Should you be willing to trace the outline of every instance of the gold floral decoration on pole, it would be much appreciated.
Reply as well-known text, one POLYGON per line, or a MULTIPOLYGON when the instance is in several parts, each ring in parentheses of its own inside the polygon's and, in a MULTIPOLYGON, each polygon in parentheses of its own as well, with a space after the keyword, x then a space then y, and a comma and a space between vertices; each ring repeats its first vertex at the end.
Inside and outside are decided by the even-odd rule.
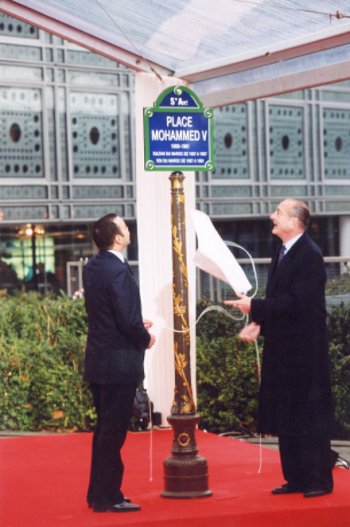
POLYGON ((198 450, 195 435, 195 430, 200 420, 196 410, 191 383, 190 346, 190 331, 188 301, 188 273, 186 260, 185 200, 183 187, 184 175, 180 172, 173 172, 170 177, 171 187, 172 243, 173 283, 174 354, 175 380, 174 397, 170 415, 168 420, 172 427, 174 434, 172 450, 172 456, 164 461, 164 471, 165 489, 162 493, 163 497, 176 498, 188 498, 209 496, 213 493, 208 489, 208 474, 207 463, 204 457, 198 455, 198 450))

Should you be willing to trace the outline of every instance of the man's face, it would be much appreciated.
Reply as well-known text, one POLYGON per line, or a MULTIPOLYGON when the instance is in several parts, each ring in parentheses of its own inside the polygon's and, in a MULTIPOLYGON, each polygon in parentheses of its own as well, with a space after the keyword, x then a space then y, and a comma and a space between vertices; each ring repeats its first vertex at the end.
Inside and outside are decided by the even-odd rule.
POLYGON ((130 243, 130 232, 128 227, 124 220, 121 217, 117 216, 114 221, 116 224, 121 234, 122 235, 116 235, 119 236, 118 240, 121 246, 122 244, 123 248, 127 247, 130 243))
POLYGON ((292 203, 290 200, 284 200, 279 204, 274 212, 270 216, 271 221, 273 222, 273 226, 272 233, 279 237, 283 242, 287 241, 291 238, 296 234, 297 218, 293 216, 292 203))

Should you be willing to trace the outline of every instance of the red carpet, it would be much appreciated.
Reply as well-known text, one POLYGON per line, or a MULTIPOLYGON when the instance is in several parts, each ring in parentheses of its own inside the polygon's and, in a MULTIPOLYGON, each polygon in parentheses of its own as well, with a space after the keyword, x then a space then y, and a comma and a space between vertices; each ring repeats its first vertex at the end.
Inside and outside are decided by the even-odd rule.
POLYGON ((282 482, 278 453, 268 448, 263 448, 263 467, 261 475, 257 473, 259 462, 259 447, 236 440, 198 432, 197 439, 200 454, 206 457, 209 466, 210 484, 214 496, 208 498, 184 500, 162 498, 160 494, 163 489, 163 460, 170 455, 172 432, 167 430, 153 432, 153 481, 149 482, 149 433, 130 433, 124 448, 124 459, 126 468, 124 492, 143 507, 141 512, 124 514, 104 513, 95 513, 88 509, 85 500, 92 434, 72 434, 7 438, 0 439, 0 527, 100 527, 105 526, 178 527, 189 523, 193 527, 350 527, 350 473, 340 468, 334 469, 335 489, 333 494, 313 499, 305 499, 302 495, 274 496, 269 491, 282 482))

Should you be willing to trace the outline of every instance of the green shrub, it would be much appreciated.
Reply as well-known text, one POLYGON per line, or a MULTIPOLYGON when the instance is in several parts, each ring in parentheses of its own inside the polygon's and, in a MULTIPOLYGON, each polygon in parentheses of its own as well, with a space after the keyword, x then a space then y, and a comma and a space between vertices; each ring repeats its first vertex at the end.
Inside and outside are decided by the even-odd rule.
MULTIPOLYGON (((233 320, 233 319, 216 310, 212 310, 201 317, 197 325, 196 331, 197 333, 197 337, 202 338, 205 340, 211 340, 218 337, 232 337, 232 335, 238 334, 243 326, 243 321, 239 320, 240 315, 237 316, 237 320, 233 320)), ((197 304, 197 318, 201 315, 204 310, 213 307, 212 302, 205 300, 200 300, 197 304)), ((223 304, 219 304, 219 307, 224 309, 229 315, 234 315, 234 311, 230 307, 223 304)))
POLYGON ((0 374, 2 381, 0 385, 0 430, 86 430, 91 428, 95 416, 89 391, 82 378, 82 374, 86 336, 86 317, 82 300, 73 300, 65 296, 57 298, 29 293, 16 296, 0 297, 0 374))
POLYGON ((0 430, 33 430, 34 426, 33 422, 34 416, 32 406, 29 401, 30 399, 30 357, 26 348, 19 338, 14 338, 10 341, 4 335, 0 335, 0 375, 1 379, 0 388, 0 430))
MULTIPOLYGON (((245 430, 252 434, 256 428, 256 421, 258 389, 257 357, 254 344, 246 344, 237 337, 244 324, 242 320, 233 320, 218 311, 211 311, 200 319, 197 328, 197 387, 198 411, 201 417, 200 427, 216 432, 245 430)), ((197 307, 198 316, 211 304, 205 301, 200 301, 197 307)), ((234 313, 230 308, 224 305, 219 305, 230 314, 234 313)))
POLYGON ((337 277, 328 279, 326 285, 326 295, 331 295, 348 294, 350 291, 350 273, 344 273, 337 277))
POLYGON ((334 432, 336 437, 346 439, 350 439, 350 305, 341 305, 333 308, 328 315, 328 326, 332 381, 332 385, 335 407, 335 428, 334 432))
POLYGON ((197 338, 197 377, 198 411, 201 417, 201 427, 216 432, 221 432, 244 429, 252 434, 255 430, 255 423, 257 408, 258 381, 256 353, 253 345, 244 343, 236 336, 233 337, 219 337, 215 339, 208 340, 197 338))
MULTIPOLYGON (((197 382, 198 410, 201 417, 201 426, 215 432, 244 429, 254 433, 258 401, 257 364, 256 355, 253 345, 241 342, 236 335, 243 326, 243 322, 235 322, 217 312, 210 312, 201 319, 198 325, 197 350, 197 382)), ((335 425, 333 433, 335 438, 350 439, 350 305, 343 304, 329 311, 327 322, 328 326, 332 381, 335 410, 335 425)), ((208 305, 202 301, 198 307, 198 315, 208 305)), ((262 340, 258 345, 262 350, 262 340)))
MULTIPOLYGON (((74 431, 91 430, 95 420, 95 414, 90 393, 82 377, 87 324, 83 300, 61 296, 57 298, 29 293, 16 296, 0 296, 0 430, 41 431, 74 431)), ((251 433, 255 432, 258 394, 257 358, 254 345, 243 343, 237 336, 243 325, 243 321, 234 321, 218 312, 211 311, 200 320, 197 327, 197 380, 198 410, 201 417, 201 427, 216 432, 222 432, 243 429, 251 433)), ((335 437, 350 439, 350 305, 342 305, 332 309, 328 315, 333 390, 335 403, 335 437)), ((202 301, 198 305, 198 315, 211 304, 202 301)))

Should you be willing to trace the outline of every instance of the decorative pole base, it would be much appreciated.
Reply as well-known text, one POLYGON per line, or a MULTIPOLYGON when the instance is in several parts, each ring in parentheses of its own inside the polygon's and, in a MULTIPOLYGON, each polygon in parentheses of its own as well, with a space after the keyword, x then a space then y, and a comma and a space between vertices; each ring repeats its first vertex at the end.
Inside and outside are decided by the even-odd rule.
POLYGON ((164 481, 165 485, 161 496, 168 498, 194 498, 207 497, 212 495, 212 491, 208 488, 208 470, 206 458, 198 455, 198 451, 195 439, 195 427, 198 423, 200 419, 198 415, 173 415, 167 418, 173 428, 174 436, 172 451, 172 456, 168 458, 164 461, 164 481))

